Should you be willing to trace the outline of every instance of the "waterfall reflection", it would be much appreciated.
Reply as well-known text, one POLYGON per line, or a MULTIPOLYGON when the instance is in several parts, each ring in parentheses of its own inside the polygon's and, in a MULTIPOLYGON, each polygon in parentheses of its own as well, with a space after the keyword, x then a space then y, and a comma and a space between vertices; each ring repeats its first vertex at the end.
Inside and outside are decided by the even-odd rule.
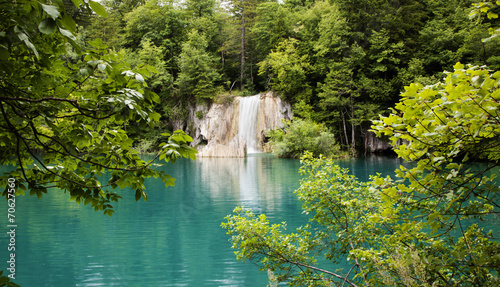
POLYGON ((260 213, 262 209, 260 204, 261 200, 259 195, 260 189, 258 174, 258 164, 262 162, 262 158, 254 157, 251 156, 246 158, 245 164, 240 166, 239 174, 240 174, 239 188, 240 198, 241 205, 251 209, 255 212, 260 213))
POLYGON ((242 205, 256 213, 260 213, 264 210, 269 210, 269 215, 281 213, 285 209, 289 209, 296 205, 293 191, 297 189, 299 184, 298 177, 299 179, 298 171, 300 164, 299 160, 287 159, 279 159, 272 155, 262 153, 249 155, 247 158, 201 158, 197 160, 201 167, 199 174, 202 178, 201 183, 205 192, 201 197, 210 197, 206 200, 214 204, 218 201, 234 202, 234 207, 242 205))
POLYGON ((256 157, 249 157, 247 158, 201 158, 197 160, 201 163, 202 169, 201 174, 203 178, 204 187, 210 190, 209 196, 215 199, 237 200, 240 204, 255 210, 261 210, 260 199, 259 173, 258 172, 259 168, 262 164, 262 158, 256 157))

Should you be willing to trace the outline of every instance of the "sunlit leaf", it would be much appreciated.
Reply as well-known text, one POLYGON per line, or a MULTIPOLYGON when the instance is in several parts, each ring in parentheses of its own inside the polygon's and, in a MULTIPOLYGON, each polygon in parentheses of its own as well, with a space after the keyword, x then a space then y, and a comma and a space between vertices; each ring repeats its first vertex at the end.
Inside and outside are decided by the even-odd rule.
POLYGON ((42 7, 45 12, 54 20, 56 20, 60 15, 60 13, 57 6, 42 4, 42 7))
POLYGON ((64 29, 59 27, 59 29, 60 33, 71 40, 75 41, 76 39, 75 35, 68 30, 64 29))
POLYGON ((89 5, 95 13, 102 17, 107 17, 107 12, 105 8, 99 3, 95 1, 91 0, 89 0, 88 5, 89 3, 89 5))

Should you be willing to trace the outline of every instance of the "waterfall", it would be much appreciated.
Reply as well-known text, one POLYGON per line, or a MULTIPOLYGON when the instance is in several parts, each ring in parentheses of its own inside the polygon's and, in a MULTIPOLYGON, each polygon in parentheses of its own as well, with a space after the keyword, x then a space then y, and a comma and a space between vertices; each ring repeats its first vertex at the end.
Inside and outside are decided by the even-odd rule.
POLYGON ((247 153, 255 153, 260 152, 260 148, 257 142, 257 119, 260 100, 260 94, 248 97, 243 97, 240 99, 239 110, 238 135, 242 137, 246 141, 247 147, 247 153))
POLYGON ((267 131, 278 128, 282 126, 281 119, 290 119, 292 116, 290 104, 284 102, 278 97, 271 92, 269 92, 247 97, 237 97, 229 96, 235 99, 224 103, 214 103, 208 107, 206 106, 198 106, 190 111, 190 122, 195 126, 193 146, 200 144, 198 157, 245 157, 247 154, 267 152, 269 147, 263 144, 264 140, 264 136, 267 131), (202 115, 201 120, 199 115, 202 115))

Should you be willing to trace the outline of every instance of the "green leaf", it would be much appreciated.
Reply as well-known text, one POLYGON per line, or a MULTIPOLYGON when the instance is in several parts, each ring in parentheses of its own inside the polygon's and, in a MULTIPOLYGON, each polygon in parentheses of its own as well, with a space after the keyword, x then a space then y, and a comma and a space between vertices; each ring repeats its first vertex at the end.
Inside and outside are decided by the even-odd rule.
POLYGON ((31 12, 32 8, 31 4, 28 2, 26 2, 23 6, 24 11, 28 12, 27 13, 31 12))
POLYGON ((58 20, 60 24, 61 25, 65 28, 73 33, 76 33, 76 24, 74 20, 68 14, 64 14, 62 18, 58 20))
POLYGON ((85 198, 84 205, 86 205, 92 201, 92 197, 88 196, 90 197, 85 198))
POLYGON ((107 17, 107 12, 106 10, 100 3, 90 0, 89 3, 90 6, 95 13, 102 17, 107 17))
POLYGON ((10 53, 8 49, 3 47, 3 46, 0 45, 0 60, 5 61, 7 61, 9 59, 10 55, 10 53))
POLYGON ((453 66, 453 67, 455 70, 459 70, 464 69, 465 66, 459 62, 458 63, 453 66))
POLYGON ((157 122, 160 120, 161 116, 159 113, 154 112, 150 114, 150 118, 154 121, 157 122))
POLYGON ((24 42, 29 49, 31 49, 38 59, 39 55, 35 47, 31 42, 29 39, 29 38, 18 26, 14 26, 14 31, 17 35, 20 40, 24 42))
POLYGON ((89 44, 97 49, 103 49, 103 45, 104 46, 101 38, 97 38, 88 42, 89 44))
POLYGON ((57 19, 60 15, 60 13, 57 6, 42 4, 42 7, 45 12, 50 16, 51 16, 53 20, 57 19))
POLYGON ((147 202, 148 198, 148 197, 147 193, 143 190, 141 190, 141 193, 144 200, 145 201, 147 202))
POLYGON ((105 215, 107 213, 111 218, 112 216, 115 211, 111 209, 107 209, 105 212, 105 215))
POLYGON ((498 14, 492 12, 488 12, 487 15, 488 19, 494 19, 498 18, 498 14))
POLYGON ((175 178, 170 178, 166 180, 165 183, 165 187, 174 186, 175 186, 175 178))
POLYGON ((45 34, 52 34, 57 26, 55 21, 53 19, 49 18, 44 18, 40 23, 38 27, 40 32, 44 33, 45 34))
POLYGON ((144 83, 144 79, 143 76, 137 73, 136 75, 135 73, 135 79, 139 82, 144 83))
POLYGON ((83 2, 83 0, 72 0, 73 4, 77 7, 79 7, 83 2))
POLYGON ((157 69, 153 66, 149 65, 146 65, 145 68, 150 72, 158 74, 159 73, 157 69))
POLYGON ((73 41, 77 40, 76 39, 76 38, 70 31, 59 27, 59 32, 60 30, 61 34, 73 41))

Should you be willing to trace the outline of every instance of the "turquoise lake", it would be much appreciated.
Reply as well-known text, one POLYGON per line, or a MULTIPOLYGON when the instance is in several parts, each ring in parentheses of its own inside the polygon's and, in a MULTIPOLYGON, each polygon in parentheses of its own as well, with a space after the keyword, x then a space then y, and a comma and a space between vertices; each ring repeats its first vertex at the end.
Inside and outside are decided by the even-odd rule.
MULTIPOLYGON (((123 190, 123 200, 115 205, 116 213, 111 217, 95 211, 89 207, 70 202, 68 194, 53 190, 39 200, 34 196, 18 196, 16 203, 16 282, 24 287, 39 286, 61 287, 74 286, 267 286, 267 272, 260 272, 256 266, 249 262, 244 263, 237 261, 224 230, 220 226, 226 215, 230 214, 235 207, 243 205, 257 213, 266 213, 272 224, 287 221, 289 231, 305 223, 307 219, 301 212, 301 204, 293 193, 299 186, 299 160, 278 158, 265 154, 256 154, 244 159, 215 159, 203 158, 196 161, 182 160, 163 166, 176 180, 176 187, 165 188, 161 181, 150 180, 145 183, 150 200, 135 202, 134 193, 123 190)), ((371 158, 339 161, 340 165, 348 168, 363 181, 373 173, 391 174, 402 162, 395 158, 379 157, 371 158)), ((0 218, 4 218, 3 231, 0 237, 0 257, 5 276, 9 256, 7 230, 7 201, 2 201, 6 208, 0 208, 0 218)))

